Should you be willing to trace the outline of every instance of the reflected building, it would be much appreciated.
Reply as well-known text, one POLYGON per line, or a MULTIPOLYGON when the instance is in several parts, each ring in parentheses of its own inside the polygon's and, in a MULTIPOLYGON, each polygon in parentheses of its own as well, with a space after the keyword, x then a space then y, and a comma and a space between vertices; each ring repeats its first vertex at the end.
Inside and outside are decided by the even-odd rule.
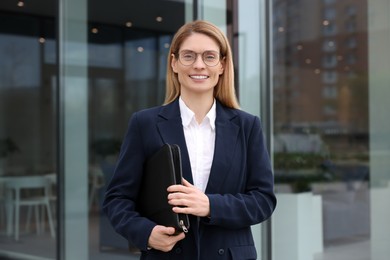
POLYGON ((307 1, 298 1, 276 0, 273 5, 274 13, 273 25, 274 69, 274 123, 276 132, 299 131, 320 133, 324 138, 329 139, 328 143, 334 150, 342 148, 345 153, 354 145, 354 149, 362 149, 362 152, 367 152, 368 120, 368 72, 367 1, 363 0, 356 1, 352 0, 344 1, 327 0, 307 1))

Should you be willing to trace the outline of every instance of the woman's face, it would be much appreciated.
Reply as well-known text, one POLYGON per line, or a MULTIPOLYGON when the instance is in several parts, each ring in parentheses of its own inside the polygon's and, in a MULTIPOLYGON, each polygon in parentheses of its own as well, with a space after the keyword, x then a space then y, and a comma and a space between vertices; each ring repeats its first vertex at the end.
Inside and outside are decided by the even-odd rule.
POLYGON ((171 65, 174 72, 178 74, 178 79, 181 86, 181 95, 192 94, 209 94, 213 95, 213 89, 217 84, 220 76, 223 72, 223 60, 218 58, 220 51, 216 42, 211 38, 203 34, 198 33, 194 33, 184 40, 179 50, 180 59, 173 57, 171 65), (204 60, 209 64, 218 63, 214 66, 209 66, 205 64, 204 60), (196 57, 194 63, 190 65, 192 57, 196 57), (218 61, 213 61, 216 57, 218 61))

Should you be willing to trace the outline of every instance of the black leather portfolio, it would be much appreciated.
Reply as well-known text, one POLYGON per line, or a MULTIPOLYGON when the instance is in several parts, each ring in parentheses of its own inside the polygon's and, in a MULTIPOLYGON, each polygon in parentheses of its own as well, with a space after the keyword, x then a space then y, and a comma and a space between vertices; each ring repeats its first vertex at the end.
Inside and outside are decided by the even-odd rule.
POLYGON ((164 144, 158 151, 147 160, 144 166, 144 171, 141 188, 139 193, 138 202, 139 211, 141 215, 146 217, 160 225, 166 226, 175 227, 177 232, 188 232, 189 226, 189 222, 188 215, 184 214, 177 214, 172 211, 172 206, 168 204, 168 194, 167 189, 170 185, 182 183, 182 172, 180 148, 178 145, 172 144, 164 144))

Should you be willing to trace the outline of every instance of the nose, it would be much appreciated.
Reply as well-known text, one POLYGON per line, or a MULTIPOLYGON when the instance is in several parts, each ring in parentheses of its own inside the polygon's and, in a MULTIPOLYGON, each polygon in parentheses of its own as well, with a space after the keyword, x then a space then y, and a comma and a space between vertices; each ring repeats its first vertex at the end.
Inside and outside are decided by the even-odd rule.
POLYGON ((193 65, 196 68, 204 68, 206 65, 203 60, 202 56, 203 55, 198 53, 196 56, 195 61, 193 65))

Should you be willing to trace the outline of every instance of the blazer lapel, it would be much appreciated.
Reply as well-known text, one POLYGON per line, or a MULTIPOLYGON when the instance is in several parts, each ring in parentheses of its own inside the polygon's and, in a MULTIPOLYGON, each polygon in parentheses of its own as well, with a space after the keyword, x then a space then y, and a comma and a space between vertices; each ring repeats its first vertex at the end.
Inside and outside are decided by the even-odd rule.
POLYGON ((239 126, 231 120, 236 117, 236 113, 233 110, 225 108, 217 101, 216 134, 215 149, 214 153, 214 157, 211 169, 208 183, 206 189, 206 193, 210 192, 214 192, 218 191, 220 186, 224 183, 226 176, 229 172, 232 163, 239 132, 239 126))
POLYGON ((159 114, 159 118, 157 123, 157 127, 161 137, 164 143, 173 144, 177 144, 181 148, 182 162, 182 169, 183 177, 191 183, 193 183, 192 173, 187 149, 183 130, 178 99, 177 100, 167 105, 163 106, 159 114))
MULTIPOLYGON (((214 156, 209 179, 206 189, 206 192, 216 192, 224 182, 232 163, 239 131, 239 126, 232 121, 237 116, 233 109, 224 108, 217 100, 216 123, 216 136, 214 156)), ((177 100, 167 105, 163 106, 159 114, 157 125, 160 135, 164 143, 177 144, 181 147, 182 161, 183 177, 191 183, 193 182, 191 167, 183 130, 178 99, 177 100)))

